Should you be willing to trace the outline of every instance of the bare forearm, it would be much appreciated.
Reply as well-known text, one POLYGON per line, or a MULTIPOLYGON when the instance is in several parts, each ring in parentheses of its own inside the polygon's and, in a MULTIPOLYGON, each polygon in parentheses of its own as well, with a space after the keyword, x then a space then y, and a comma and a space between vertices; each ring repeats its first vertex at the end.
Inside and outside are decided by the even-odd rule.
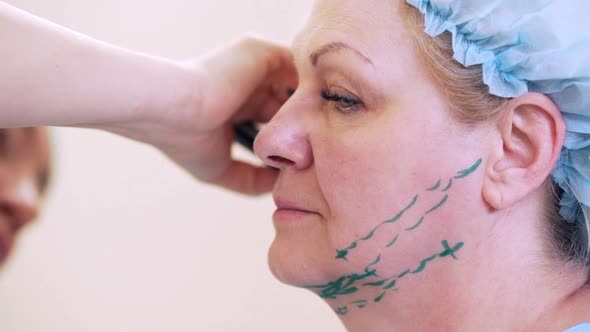
POLYGON ((151 116, 162 110, 184 107, 193 102, 192 97, 195 77, 189 68, 173 61, 129 51, 100 42, 38 18, 0 2, 0 127, 48 125, 74 125, 119 130, 125 135, 124 124, 128 122, 137 124, 144 118, 151 116))

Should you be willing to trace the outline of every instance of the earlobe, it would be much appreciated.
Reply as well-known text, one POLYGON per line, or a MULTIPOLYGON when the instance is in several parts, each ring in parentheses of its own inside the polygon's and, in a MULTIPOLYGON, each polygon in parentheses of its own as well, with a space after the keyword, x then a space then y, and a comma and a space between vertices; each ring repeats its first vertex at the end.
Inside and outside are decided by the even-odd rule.
POLYGON ((497 150, 490 156, 482 193, 484 200, 493 208, 499 210, 510 207, 540 187, 549 175, 559 155, 563 141, 565 126, 561 113, 555 104, 547 96, 537 93, 528 93, 512 100, 505 106, 497 123, 498 136, 500 140, 497 145, 497 150))

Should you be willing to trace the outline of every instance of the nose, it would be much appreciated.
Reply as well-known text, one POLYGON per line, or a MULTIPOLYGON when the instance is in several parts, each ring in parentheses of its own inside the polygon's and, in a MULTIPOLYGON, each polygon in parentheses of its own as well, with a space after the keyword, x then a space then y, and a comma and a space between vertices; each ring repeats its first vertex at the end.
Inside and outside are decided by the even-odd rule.
POLYGON ((37 217, 40 197, 37 185, 33 178, 27 177, 16 177, 7 183, 5 182, 0 189, 0 213, 10 220, 13 230, 17 231, 37 217))
POLYGON ((265 162, 268 166, 282 170, 289 169, 293 169, 300 170, 308 168, 313 162, 313 156, 312 151, 308 137, 308 133, 301 112, 294 112, 291 101, 288 101, 275 116, 259 133, 255 141, 254 148, 255 152, 259 158, 265 162))

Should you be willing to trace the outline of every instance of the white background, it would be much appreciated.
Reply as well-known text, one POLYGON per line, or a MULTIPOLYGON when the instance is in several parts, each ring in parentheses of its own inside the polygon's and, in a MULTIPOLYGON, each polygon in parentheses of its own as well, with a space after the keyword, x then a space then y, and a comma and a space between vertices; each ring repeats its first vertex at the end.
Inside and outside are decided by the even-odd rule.
MULTIPOLYGON (((343 331, 341 325, 329 307, 312 293, 281 284, 272 277, 266 265, 267 249, 274 235, 271 218, 274 207, 271 197, 247 198, 197 183, 153 149, 115 136, 90 130, 60 129, 53 131, 55 150, 55 177, 42 217, 24 233, 14 256, 0 273, 0 332, 85 332, 262 331, 343 331)), ((247 32, 254 32, 286 44, 302 25, 311 5, 311 0, 160 0, 9 0, 10 4, 101 40, 148 53, 180 59, 194 58, 247 32)))

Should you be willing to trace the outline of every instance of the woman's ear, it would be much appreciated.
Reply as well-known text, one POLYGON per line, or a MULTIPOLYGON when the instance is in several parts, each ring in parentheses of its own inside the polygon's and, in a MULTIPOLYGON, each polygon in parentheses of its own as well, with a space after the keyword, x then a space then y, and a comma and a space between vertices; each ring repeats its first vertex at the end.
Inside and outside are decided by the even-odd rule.
POLYGON ((541 186, 550 173, 560 153, 565 133, 565 126, 563 118, 557 106, 546 95, 535 93, 527 93, 508 102, 502 111, 497 123, 497 129, 499 133, 499 139, 496 151, 489 158, 482 192, 484 200, 493 208, 499 210, 510 207, 541 186))

